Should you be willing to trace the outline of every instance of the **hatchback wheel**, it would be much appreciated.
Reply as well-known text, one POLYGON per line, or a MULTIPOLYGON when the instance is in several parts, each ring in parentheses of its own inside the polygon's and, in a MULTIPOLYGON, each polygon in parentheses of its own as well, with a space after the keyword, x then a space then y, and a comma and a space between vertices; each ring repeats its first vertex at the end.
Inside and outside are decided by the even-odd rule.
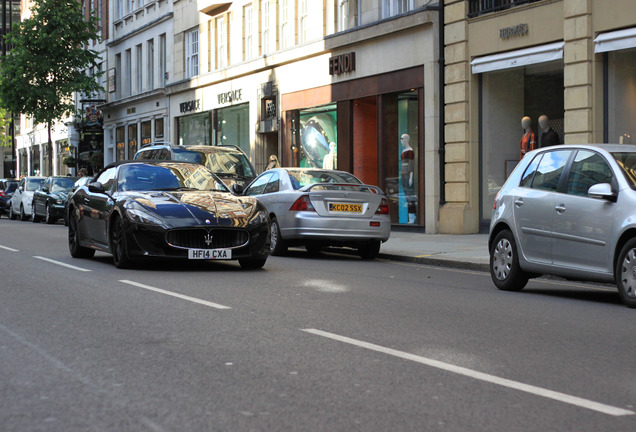
POLYGON ((620 297, 623 303, 630 308, 636 308, 636 239, 631 239, 626 243, 621 252, 617 263, 616 274, 616 280, 620 297))
POLYGON ((80 245, 80 237, 77 218, 74 216, 69 220, 68 232, 68 236, 69 252, 73 258, 91 258, 95 253, 94 249, 87 248, 80 245))
POLYGON ((22 203, 20 206, 20 220, 23 221, 27 221, 29 217, 26 213, 25 215, 24 205, 22 203))
POLYGON ((279 256, 285 254, 287 251, 287 246, 284 241, 281 235, 280 231, 280 227, 276 219, 272 218, 270 226, 270 254, 274 256, 279 256))
POLYGON ((12 204, 10 204, 9 211, 9 219, 12 220, 16 220, 16 213, 15 215, 14 210, 12 204))
POLYGON ((490 252, 490 271, 492 280, 498 289, 508 291, 519 291, 523 289, 529 280, 529 276, 520 269, 516 245, 513 234, 508 230, 503 230, 496 237, 490 252))

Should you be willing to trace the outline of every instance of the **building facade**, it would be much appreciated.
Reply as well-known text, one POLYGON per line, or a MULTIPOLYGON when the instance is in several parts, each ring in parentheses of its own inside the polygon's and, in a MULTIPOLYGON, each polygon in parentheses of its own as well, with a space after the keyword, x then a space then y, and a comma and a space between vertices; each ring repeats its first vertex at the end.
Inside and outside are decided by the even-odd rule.
POLYGON ((282 165, 340 169, 352 172, 365 182, 380 186, 391 199, 393 224, 418 226, 429 232, 437 232, 439 200, 439 69, 438 62, 439 13, 438 2, 427 0, 246 0, 229 2, 204 0, 179 0, 174 3, 174 81, 167 84, 171 128, 170 140, 177 144, 236 145, 246 152, 259 172, 264 170, 270 155, 277 155, 282 165))
POLYGON ((529 115, 538 147, 549 141, 538 121, 539 116, 546 116, 560 143, 631 143, 636 123, 636 5, 632 0, 445 0, 445 139, 444 204, 440 210, 440 233, 473 233, 487 230, 495 195, 520 158, 521 118, 529 115))

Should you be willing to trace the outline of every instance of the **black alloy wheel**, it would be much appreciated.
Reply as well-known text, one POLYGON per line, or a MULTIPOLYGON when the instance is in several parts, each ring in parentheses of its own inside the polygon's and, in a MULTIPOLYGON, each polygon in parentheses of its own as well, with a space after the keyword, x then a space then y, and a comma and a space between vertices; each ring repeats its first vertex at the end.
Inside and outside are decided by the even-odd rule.
POLYGON ((126 237, 124 232, 123 221, 121 217, 115 216, 111 226, 110 246, 114 264, 118 268, 123 269, 131 267, 131 261, 128 257, 127 250, 126 237))
POLYGON ((34 202, 32 205, 31 212, 31 219, 33 223, 37 223, 40 221, 40 217, 36 215, 34 202))
POLYGON ((280 256, 286 253, 288 248, 283 239, 280 231, 280 227, 278 223, 276 218, 272 218, 270 225, 270 254, 274 256, 280 256))
POLYGON ((90 258, 94 256, 96 250, 86 247, 80 246, 80 237, 77 218, 76 216, 71 216, 68 227, 68 236, 69 252, 73 258, 90 258))
POLYGON ((45 219, 44 219, 46 224, 54 224, 57 220, 57 219, 51 216, 51 212, 50 205, 49 203, 46 204, 45 213, 45 219))
POLYGON ((490 252, 490 271, 492 280, 498 289, 506 291, 521 291, 525 286, 529 279, 529 275, 520 268, 515 239, 511 231, 507 230, 503 230, 497 234, 490 252))

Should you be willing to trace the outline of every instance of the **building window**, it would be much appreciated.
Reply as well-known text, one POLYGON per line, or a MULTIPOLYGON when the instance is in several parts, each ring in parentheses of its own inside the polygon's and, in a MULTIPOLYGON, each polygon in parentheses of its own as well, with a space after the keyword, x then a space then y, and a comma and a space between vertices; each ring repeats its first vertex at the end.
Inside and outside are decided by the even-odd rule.
POLYGON ((128 159, 131 160, 133 159, 137 150, 137 124, 136 123, 128 125, 128 159))
POLYGON ((125 50, 125 77, 124 75, 125 96, 131 96, 132 62, 132 56, 131 49, 125 50))
POLYGON ((122 70, 122 61, 121 54, 116 54, 115 59, 115 96, 117 100, 122 96, 121 92, 122 86, 121 80, 122 70))
POLYGON ((253 9, 252 4, 247 4, 249 5, 244 6, 244 12, 243 16, 244 22, 244 44, 243 51, 244 55, 243 60, 250 60, 253 56, 253 9))
POLYGON ((116 0, 116 14, 115 18, 117 19, 121 19, 123 16, 124 15, 123 10, 123 1, 125 0, 116 0))
POLYGON ((154 89, 154 76, 155 72, 154 67, 154 39, 147 40, 147 63, 148 85, 148 89, 150 90, 154 89))
POLYGON ((142 45, 140 44, 136 46, 136 89, 137 93, 141 93, 143 90, 143 64, 142 49, 142 45))
POLYGON ((199 74, 199 29, 185 33, 185 66, 186 78, 190 78, 199 74))
POLYGON ((261 25, 262 31, 261 40, 261 54, 266 55, 270 53, 270 0, 263 0, 261 4, 262 8, 261 15, 261 25))
POLYGON ((214 110, 214 145, 236 145, 247 154, 248 158, 250 154, 249 119, 249 104, 241 104, 235 106, 214 110))
POLYGON ((179 117, 177 120, 177 125, 178 129, 177 133, 179 145, 211 145, 211 135, 210 112, 205 112, 179 117))
POLYGON ((126 159, 125 148, 126 148, 125 139, 125 127, 121 126, 116 128, 116 160, 118 161, 126 159))
POLYGON ((540 0, 469 0, 469 11, 468 16, 473 17, 488 13, 504 10, 515 6, 535 2, 540 0))
POLYGON ((405 13, 414 8, 413 4, 413 0, 383 0, 383 17, 386 18, 394 16, 405 13))
POLYGON ((133 9, 133 0, 126 0, 126 9, 125 13, 128 14, 132 13, 133 9))
POLYGON ((290 13, 289 0, 280 0, 279 18, 280 24, 280 49, 286 49, 292 45, 293 37, 293 30, 292 26, 290 22, 290 13))
POLYGON ((344 31, 358 26, 358 0, 338 0, 337 15, 337 31, 344 31))
POLYGON ((165 87, 167 76, 166 50, 166 34, 159 35, 159 74, 160 72, 159 81, 161 87, 165 87))
POLYGON ((308 0, 298 0, 298 6, 297 8, 298 12, 298 35, 299 43, 305 43, 307 40, 307 34, 309 22, 308 11, 308 0))
POLYGON ((227 39, 226 37, 227 33, 225 17, 221 15, 221 17, 216 18, 216 44, 217 48, 216 53, 216 66, 218 70, 227 66, 227 39))
POLYGON ((156 119, 155 120, 155 140, 163 139, 164 137, 164 119, 162 118, 158 118, 156 119))
POLYGON ((151 143, 152 141, 151 125, 151 121, 149 120, 141 123, 141 145, 142 147, 151 143))

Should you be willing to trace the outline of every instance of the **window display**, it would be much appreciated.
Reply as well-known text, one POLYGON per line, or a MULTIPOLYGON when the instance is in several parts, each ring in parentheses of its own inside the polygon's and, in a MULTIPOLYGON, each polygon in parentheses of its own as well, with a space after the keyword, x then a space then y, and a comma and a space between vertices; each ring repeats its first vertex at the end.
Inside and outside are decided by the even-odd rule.
POLYGON ((636 142, 633 137, 636 130, 636 49, 608 52, 608 101, 607 110, 608 126, 607 137, 609 143, 631 144, 636 142))
POLYGON ((211 145, 211 135, 210 112, 204 112, 202 113, 194 114, 178 118, 178 145, 211 145))
POLYGON ((335 103, 325 106, 311 109, 301 110, 299 115, 300 123, 299 133, 300 141, 300 147, 297 160, 297 166, 330 169, 337 169, 337 113, 335 103))
POLYGON ((251 154, 249 132, 249 104, 242 104, 226 108, 216 109, 214 115, 215 119, 214 124, 215 135, 214 145, 234 145, 239 147, 249 158, 251 154))

